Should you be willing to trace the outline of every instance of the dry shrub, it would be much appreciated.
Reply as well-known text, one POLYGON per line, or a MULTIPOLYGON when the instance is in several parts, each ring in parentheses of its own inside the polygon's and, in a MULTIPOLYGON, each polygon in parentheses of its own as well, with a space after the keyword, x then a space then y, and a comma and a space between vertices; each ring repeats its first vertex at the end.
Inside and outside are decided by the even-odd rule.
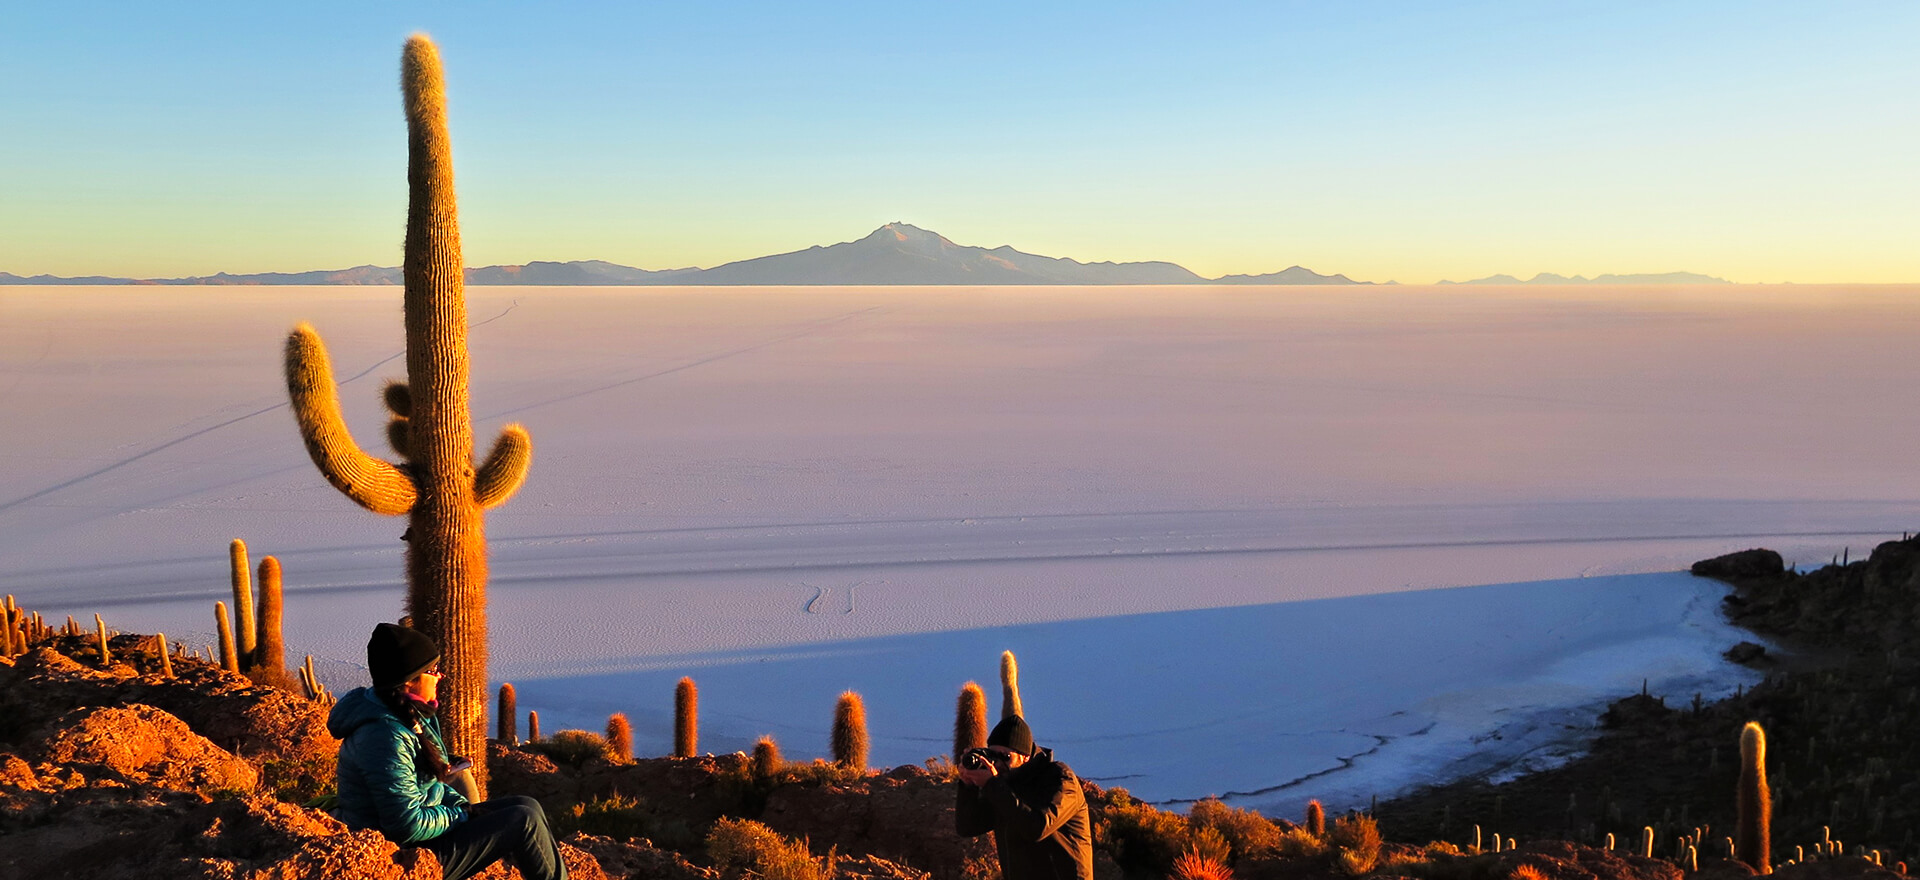
POLYGON ((788 838, 753 820, 720 818, 706 838, 708 856, 723 878, 734 880, 751 876, 763 880, 827 880, 831 872, 825 861, 813 857, 806 842, 788 838))
POLYGON ((1510 875, 1510 880, 1548 880, 1547 876, 1536 866, 1523 864, 1514 868, 1510 875))
POLYGON ((1381 841, 1380 833, 1376 822, 1371 816, 1356 814, 1336 819, 1329 831, 1329 842, 1338 852, 1338 866, 1350 876, 1359 876, 1371 872, 1378 863, 1381 841))
POLYGON ((612 760, 610 746, 604 738, 590 731, 576 730, 562 730, 541 741, 529 743, 525 749, 545 756, 559 763, 580 766, 595 758, 612 760))
POLYGON ((1217 829, 1191 823, 1184 817, 1135 801, 1122 789, 1114 789, 1100 827, 1096 829, 1096 843, 1105 846, 1116 863, 1130 875, 1165 876, 1173 870, 1175 861, 1184 853, 1191 851, 1224 864, 1230 861, 1232 849, 1227 838, 1217 829))
POLYGON ((1201 854, 1196 850, 1189 849, 1174 861, 1171 877, 1175 880, 1233 880, 1232 872, 1225 863, 1201 854))
POLYGON ((1230 846, 1233 860, 1259 857, 1269 854, 1279 844, 1281 833, 1280 827, 1255 811, 1232 808, 1218 800, 1209 798, 1195 803, 1189 811, 1189 824, 1195 827, 1216 830, 1230 846))
POLYGON ((1304 858, 1322 855, 1327 849, 1327 843, 1321 838, 1314 835, 1302 825, 1282 832, 1272 851, 1273 856, 1284 859, 1304 858))

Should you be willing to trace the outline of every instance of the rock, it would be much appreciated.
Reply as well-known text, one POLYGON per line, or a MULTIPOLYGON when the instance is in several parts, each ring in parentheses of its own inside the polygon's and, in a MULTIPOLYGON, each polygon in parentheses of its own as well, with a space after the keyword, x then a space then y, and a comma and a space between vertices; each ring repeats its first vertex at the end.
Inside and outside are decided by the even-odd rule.
MULTIPOLYGON (((561 857, 568 870, 569 880, 608 880, 608 876, 594 857, 588 853, 565 842, 558 842, 561 857)), ((475 880, 521 880, 522 874, 502 861, 494 864, 474 876, 475 880)))
POLYGON ((1765 647, 1752 642, 1742 641, 1723 653, 1724 657, 1731 662, 1742 665, 1751 666, 1761 666, 1772 665, 1774 659, 1767 654, 1765 647))
POLYGON ((1775 577, 1785 572, 1784 559, 1775 551, 1762 548, 1753 548, 1694 563, 1690 570, 1693 575, 1726 580, 1775 577))
POLYGON ((144 785, 201 793, 253 791, 259 775, 251 765, 192 731, 182 720, 151 706, 136 704, 124 707, 94 707, 78 709, 63 716, 41 734, 37 749, 41 759, 52 764, 73 765, 88 777, 128 785, 144 785))
POLYGON ((648 880, 717 880, 719 873, 713 869, 696 865, 674 851, 655 848, 643 840, 618 840, 603 836, 577 833, 565 841, 595 858, 608 877, 618 880, 622 878, 644 878, 648 880))

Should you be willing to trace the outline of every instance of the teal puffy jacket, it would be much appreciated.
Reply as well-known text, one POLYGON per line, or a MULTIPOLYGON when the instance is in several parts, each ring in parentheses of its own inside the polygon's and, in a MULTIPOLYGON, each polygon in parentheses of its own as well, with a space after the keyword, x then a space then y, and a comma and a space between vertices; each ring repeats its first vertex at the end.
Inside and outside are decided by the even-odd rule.
MULTIPOLYGON (((328 729, 340 742, 337 772, 338 817, 353 829, 376 828, 395 844, 416 845, 437 837, 467 818, 466 799, 456 789, 435 779, 423 778, 417 763, 421 747, 419 738, 368 688, 356 688, 340 698, 329 714, 328 729)), ((446 754, 436 719, 425 719, 422 730, 446 754)))

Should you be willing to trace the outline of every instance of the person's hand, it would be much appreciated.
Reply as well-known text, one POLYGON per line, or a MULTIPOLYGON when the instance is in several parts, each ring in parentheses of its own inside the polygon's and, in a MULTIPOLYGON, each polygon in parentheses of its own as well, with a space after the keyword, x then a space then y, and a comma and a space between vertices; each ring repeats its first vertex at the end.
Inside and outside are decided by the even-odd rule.
POLYGON ((964 783, 977 787, 984 785, 987 781, 997 775, 997 770, 990 765, 985 769, 964 769, 960 771, 959 776, 964 783))

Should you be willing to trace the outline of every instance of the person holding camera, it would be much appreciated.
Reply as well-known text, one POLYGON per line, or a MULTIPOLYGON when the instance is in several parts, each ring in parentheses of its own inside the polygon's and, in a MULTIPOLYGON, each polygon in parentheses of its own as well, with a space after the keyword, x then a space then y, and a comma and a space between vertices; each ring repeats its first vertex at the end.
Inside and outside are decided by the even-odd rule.
POLYGON ((992 832, 1004 880, 1092 880, 1092 825, 1081 782, 1068 766, 1054 760, 1050 749, 1036 749, 1028 725, 1019 715, 1005 717, 992 731, 984 748, 972 749, 959 756, 961 784, 957 786, 956 830, 962 838, 992 832))

